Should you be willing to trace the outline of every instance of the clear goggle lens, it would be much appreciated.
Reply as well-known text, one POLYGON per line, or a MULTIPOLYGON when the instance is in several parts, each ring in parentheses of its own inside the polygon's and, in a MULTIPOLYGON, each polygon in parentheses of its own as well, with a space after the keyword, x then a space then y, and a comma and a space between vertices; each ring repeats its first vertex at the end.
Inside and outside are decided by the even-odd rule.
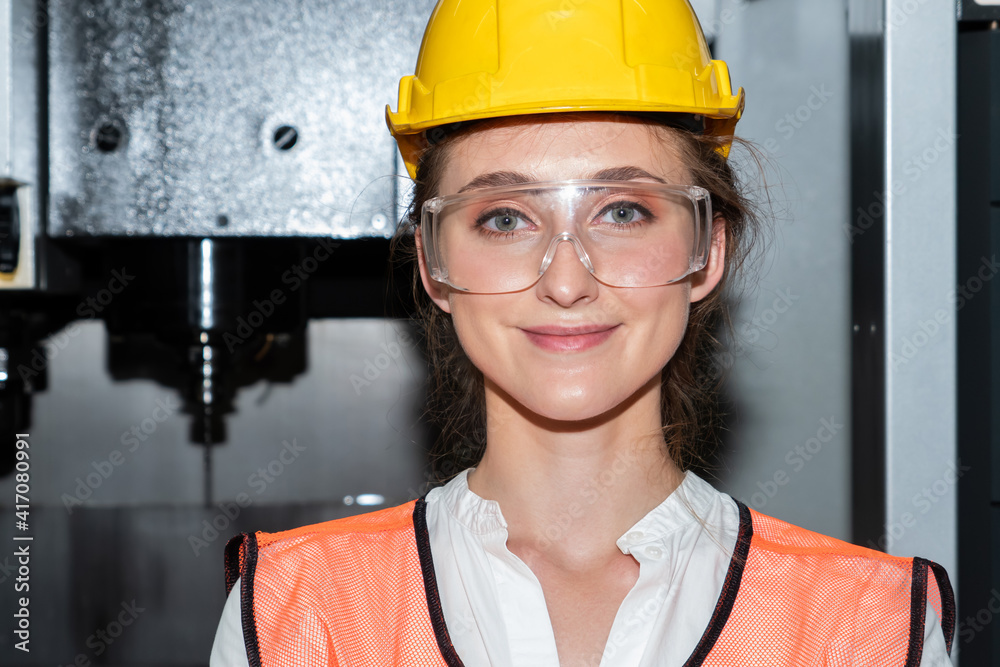
POLYGON ((613 287, 650 287, 671 284, 704 267, 708 258, 712 219, 709 193, 704 188, 632 181, 570 180, 484 188, 467 193, 432 198, 423 205, 421 231, 425 256, 432 278, 460 290, 479 293, 502 293, 523 290, 535 284, 551 263, 562 240, 571 243, 584 267, 601 282, 613 287))

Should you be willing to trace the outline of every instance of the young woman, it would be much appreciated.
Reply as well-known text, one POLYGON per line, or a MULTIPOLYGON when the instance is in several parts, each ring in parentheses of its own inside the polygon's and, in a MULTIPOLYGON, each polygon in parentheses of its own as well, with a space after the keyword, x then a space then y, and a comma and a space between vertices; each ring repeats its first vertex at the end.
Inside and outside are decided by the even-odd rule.
POLYGON ((412 250, 418 305, 416 320, 426 344, 431 373, 431 411, 442 431, 437 454, 461 470, 445 484, 402 506, 277 534, 244 535, 227 546, 227 585, 232 589, 213 648, 212 665, 475 666, 946 665, 954 627, 953 600, 945 571, 927 560, 894 557, 847 544, 761 515, 710 486, 688 469, 711 425, 713 328, 726 318, 721 292, 747 254, 759 224, 727 161, 735 124, 743 109, 743 90, 732 93, 726 64, 711 59, 695 15, 685 0, 441 0, 427 27, 415 76, 401 80, 398 111, 386 115, 416 187, 411 214, 397 241, 412 250))

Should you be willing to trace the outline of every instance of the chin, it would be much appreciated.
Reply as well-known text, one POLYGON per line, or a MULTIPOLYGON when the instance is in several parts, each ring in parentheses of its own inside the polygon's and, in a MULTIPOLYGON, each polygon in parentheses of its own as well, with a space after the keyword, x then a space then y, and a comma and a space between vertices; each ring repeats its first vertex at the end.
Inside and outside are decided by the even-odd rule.
POLYGON ((611 411, 627 399, 627 396, 617 397, 609 393, 606 387, 587 386, 559 387, 551 384, 539 383, 536 387, 542 387, 543 395, 539 395, 537 390, 527 392, 520 398, 513 396, 511 397, 528 411, 546 419, 565 422, 577 422, 595 419, 611 411))

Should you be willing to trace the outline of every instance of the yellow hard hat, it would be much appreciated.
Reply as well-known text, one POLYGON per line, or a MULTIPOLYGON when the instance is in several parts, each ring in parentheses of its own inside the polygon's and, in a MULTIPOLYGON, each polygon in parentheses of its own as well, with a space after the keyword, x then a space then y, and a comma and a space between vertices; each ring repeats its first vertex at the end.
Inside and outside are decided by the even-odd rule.
POLYGON ((594 110, 640 112, 664 112, 703 115, 706 134, 729 138, 718 150, 727 157, 733 133, 745 103, 742 87, 733 95, 727 64, 712 58, 696 15, 687 0, 440 0, 432 13, 423 38, 414 75, 404 76, 400 81, 397 113, 386 107, 386 121, 413 179, 420 152, 427 144, 423 131, 468 120, 528 114, 594 110))

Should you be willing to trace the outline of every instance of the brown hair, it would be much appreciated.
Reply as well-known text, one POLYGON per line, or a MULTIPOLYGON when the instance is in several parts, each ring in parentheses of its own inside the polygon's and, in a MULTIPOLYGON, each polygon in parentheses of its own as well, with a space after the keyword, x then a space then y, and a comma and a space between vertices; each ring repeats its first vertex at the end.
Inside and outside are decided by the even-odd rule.
MULTIPOLYGON (((733 331, 729 304, 744 268, 761 235, 765 218, 756 202, 751 199, 733 164, 717 151, 724 139, 678 128, 667 116, 664 124, 620 113, 610 115, 627 122, 642 122, 650 128, 653 138, 666 141, 673 136, 677 155, 692 177, 691 183, 710 191, 713 214, 725 218, 725 267, 722 279, 708 296, 691 304, 687 329, 678 348, 661 373, 661 421, 666 452, 682 471, 692 467, 706 468, 716 446, 721 425, 720 388, 729 364, 720 363, 720 333, 733 331)), ((423 203, 437 194, 441 174, 455 140, 474 130, 496 124, 503 119, 471 122, 433 133, 420 157, 412 203, 390 245, 390 262, 412 267, 413 310, 411 317, 428 362, 427 417, 439 433, 430 450, 433 482, 441 483, 480 461, 486 446, 484 377, 464 353, 449 314, 441 310, 428 296, 420 279, 414 235, 423 203)), ((733 148, 744 147, 761 174, 764 155, 750 142, 734 137, 733 148)), ((576 112, 562 117, 586 116, 595 112, 576 112)))

